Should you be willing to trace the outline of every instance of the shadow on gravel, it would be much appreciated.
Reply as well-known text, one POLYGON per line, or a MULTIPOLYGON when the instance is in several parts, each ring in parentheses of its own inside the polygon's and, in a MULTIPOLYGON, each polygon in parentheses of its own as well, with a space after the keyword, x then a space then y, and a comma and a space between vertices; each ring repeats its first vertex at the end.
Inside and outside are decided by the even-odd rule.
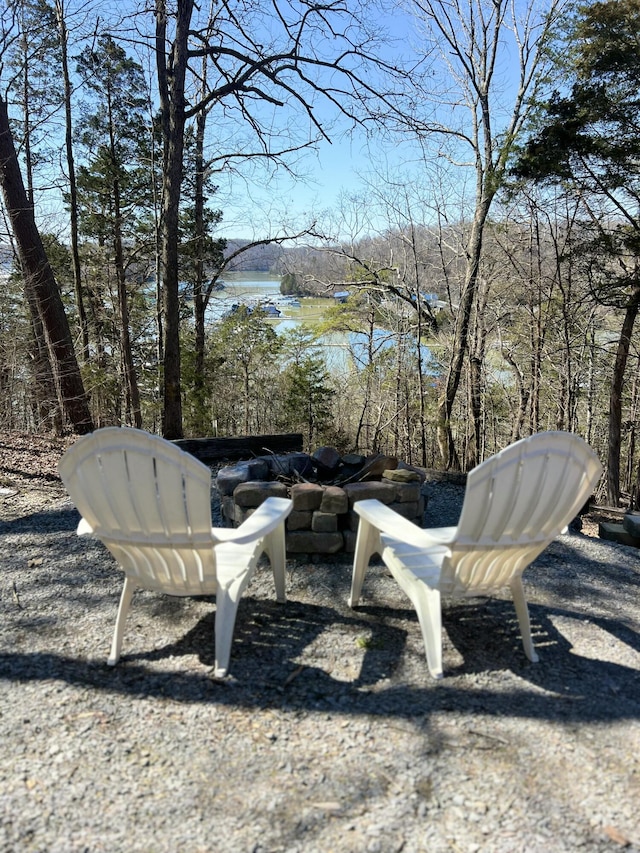
POLYGON ((570 643, 552 622, 552 617, 564 617, 593 625, 640 653, 640 634, 618 620, 591 614, 587 616, 568 609, 529 604, 533 640, 541 660, 536 664, 530 664, 524 656, 518 624, 511 601, 488 599, 476 604, 451 605, 443 614, 443 624, 452 643, 462 655, 464 662, 459 668, 451 667, 444 675, 450 675, 488 672, 493 668, 511 670, 514 674, 541 689, 553 692, 559 697, 591 699, 594 710, 602 700, 604 718, 609 719, 609 705, 616 697, 629 699, 637 711, 630 716, 640 715, 640 672, 626 666, 581 656, 575 653, 570 643), (597 698, 590 693, 599 694, 597 698))
POLYGON ((567 604, 584 611, 592 608, 594 602, 615 606, 617 598, 626 595, 630 601, 637 601, 640 593, 640 561, 636 550, 598 539, 569 536, 555 540, 524 573, 525 584, 529 583, 567 604))
POLYGON ((0 535, 9 534, 35 534, 40 535, 61 532, 75 532, 81 516, 75 509, 68 507, 60 509, 45 510, 33 513, 8 521, 0 521, 0 535))
MULTIPOLYGON (((640 718, 640 673, 633 668, 574 655, 567 640, 554 628, 550 615, 561 615, 579 619, 587 618, 571 611, 531 606, 535 640, 542 647, 541 662, 532 666, 524 657, 511 603, 496 601, 477 607, 467 605, 445 611, 444 623, 450 642, 461 652, 463 664, 446 668, 444 680, 432 681, 426 668, 410 681, 401 671, 407 631, 393 623, 401 621, 411 631, 419 631, 415 614, 406 609, 367 607, 350 616, 331 608, 296 602, 284 607, 246 597, 241 603, 231 660, 232 678, 217 681, 206 673, 186 667, 160 671, 154 665, 172 657, 196 654, 204 666, 214 666, 214 613, 207 614, 177 643, 136 656, 124 656, 117 668, 108 668, 105 663, 67 658, 51 652, 0 654, 0 678, 18 681, 60 680, 68 684, 135 698, 157 697, 185 703, 210 703, 254 709, 325 711, 404 718, 429 715, 443 710, 575 722, 609 722, 640 718), (370 628, 359 677, 353 681, 340 680, 332 675, 330 642, 322 636, 322 666, 297 664, 296 659, 324 632, 349 632, 349 642, 338 644, 335 654, 343 658, 347 648, 353 648, 354 662, 358 659, 357 639, 362 636, 364 623, 370 628)), ((610 620, 590 617, 590 621, 637 649, 638 639, 634 632, 610 620)))

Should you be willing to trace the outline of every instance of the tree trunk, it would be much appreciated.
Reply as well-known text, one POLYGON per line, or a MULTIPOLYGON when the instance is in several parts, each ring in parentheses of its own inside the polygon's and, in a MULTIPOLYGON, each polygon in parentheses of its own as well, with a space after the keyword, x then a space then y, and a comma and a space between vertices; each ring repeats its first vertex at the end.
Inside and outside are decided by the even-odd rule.
POLYGON ((447 468, 459 469, 460 465, 451 430, 451 417, 462 373, 464 359, 468 346, 471 317, 478 284, 479 267, 482 251, 483 231, 491 199, 483 198, 476 211, 467 248, 467 259, 465 277, 455 324, 451 357, 445 379, 444 389, 438 404, 437 436, 442 460, 447 468))
POLYGON ((178 0, 175 37, 171 48, 171 68, 167 68, 167 12, 165 0, 156 0, 156 62, 158 78, 163 146, 163 201, 161 227, 161 254, 164 332, 163 413, 162 431, 165 438, 177 439, 182 437, 181 366, 179 331, 178 253, 179 233, 179 208, 182 177, 185 122, 185 80, 188 56, 187 51, 189 29, 193 8, 193 0, 178 0))
MULTIPOLYGON (((194 391, 200 418, 204 398, 205 311, 206 305, 204 275, 204 245, 205 239, 204 204, 204 186, 205 182, 204 167, 204 141, 207 112, 203 107, 196 116, 195 151, 194 233, 196 250, 194 289, 195 358, 194 391)), ((201 97, 205 97, 207 64, 204 56, 201 66, 201 97)))
POLYGON ((29 310, 31 340, 29 346, 31 361, 30 365, 34 380, 39 425, 44 425, 57 435, 62 434, 63 426, 59 397, 52 370, 50 356, 46 345, 44 331, 33 292, 29 285, 29 279, 23 275, 25 286, 25 295, 29 310))
POLYGON ((71 98, 72 89, 68 64, 68 35, 64 12, 64 3, 60 0, 56 0, 55 7, 60 40, 62 71, 64 90, 65 118, 65 149, 68 173, 69 204, 70 214, 70 236, 75 298, 82 343, 82 358, 85 364, 90 360, 88 322, 85 307, 81 276, 81 268, 79 252, 77 187, 73 146, 71 98))
POLYGON ((626 308, 625 314, 618 342, 611 384, 609 415, 608 459, 607 470, 607 499, 610 506, 617 507, 620 499, 620 465, 622 422, 622 395, 624 378, 630 347, 631 337, 640 306, 640 284, 636 284, 626 308))
POLYGON ((75 431, 80 434, 91 432, 93 426, 68 323, 58 288, 36 225, 33 208, 28 201, 9 124, 7 105, 0 95, 0 178, 4 200, 9 216, 17 247, 23 274, 33 294, 44 329, 52 364, 60 391, 65 412, 75 431))
POLYGON ((124 262, 120 184, 117 174, 118 166, 118 157, 112 108, 112 93, 109 86, 106 95, 108 110, 110 152, 114 173, 112 184, 112 192, 114 212, 114 227, 113 231, 114 257, 117 285, 118 303, 120 318, 120 340, 126 402, 125 411, 128 422, 138 429, 142 429, 142 421, 139 392, 136 371, 132 353, 130 331, 129 304, 126 286, 126 276, 124 262))
POLYGON ((630 427, 626 469, 625 474, 625 488, 632 496, 632 502, 630 508, 635 510, 636 506, 635 484, 634 479, 636 466, 635 461, 637 440, 638 417, 640 405, 640 356, 638 356, 633 381, 631 395, 631 402, 629 418, 630 427))
POLYGON ((119 194, 116 186, 114 190, 115 216, 116 221, 114 237, 114 249, 117 284, 118 302, 120 318, 120 339, 126 396, 126 415, 130 423, 138 429, 142 429, 142 420, 139 394, 136 371, 131 348, 129 309, 123 258, 122 238, 120 224, 119 194))
MULTIPOLYGON (((44 425, 58 434, 62 433, 63 423, 61 408, 43 328, 33 290, 29 285, 29 278, 23 274, 25 296, 29 312, 30 328, 29 354, 30 358, 30 367, 34 382, 35 404, 33 409, 37 408, 37 426, 44 425)), ((31 149, 31 133, 32 127, 30 105, 30 53, 26 38, 23 34, 22 43, 23 122, 24 130, 22 142, 25 164, 26 192, 29 204, 33 206, 34 199, 33 184, 33 159, 31 149)))
POLYGON ((592 316, 588 333, 588 370, 586 424, 586 439, 587 443, 591 444, 592 440, 594 417, 594 402, 596 399, 596 339, 595 328, 593 324, 593 314, 592 316))
POLYGON ((511 435, 511 441, 512 443, 518 440, 522 437, 523 428, 527 410, 529 403, 530 390, 526 388, 523 372, 511 354, 503 348, 502 355, 505 360, 511 367, 513 371, 518 395, 518 409, 513 420, 513 425, 511 435))
POLYGON ((469 450, 467 465, 469 470, 481 462, 484 454, 484 429, 485 423, 482 387, 482 375, 485 358, 487 331, 484 316, 488 299, 489 288, 487 280, 482 280, 478 283, 473 335, 469 358, 470 365, 469 376, 469 397, 473 424, 472 445, 469 450))

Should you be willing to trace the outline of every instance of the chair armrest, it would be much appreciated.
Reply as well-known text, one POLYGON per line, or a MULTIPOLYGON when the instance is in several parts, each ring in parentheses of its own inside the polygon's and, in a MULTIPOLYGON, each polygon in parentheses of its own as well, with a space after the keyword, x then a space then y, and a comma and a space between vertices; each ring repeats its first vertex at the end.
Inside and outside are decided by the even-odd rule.
POLYGON ((292 510, 293 504, 290 499, 273 497, 269 497, 237 528, 212 528, 212 537, 219 542, 238 544, 247 544, 263 537, 273 532, 286 518, 292 510))
POLYGON ((368 499, 355 502, 354 509, 358 515, 382 533, 419 548, 430 548, 450 544, 455 538, 457 527, 423 529, 419 527, 376 499, 368 499))

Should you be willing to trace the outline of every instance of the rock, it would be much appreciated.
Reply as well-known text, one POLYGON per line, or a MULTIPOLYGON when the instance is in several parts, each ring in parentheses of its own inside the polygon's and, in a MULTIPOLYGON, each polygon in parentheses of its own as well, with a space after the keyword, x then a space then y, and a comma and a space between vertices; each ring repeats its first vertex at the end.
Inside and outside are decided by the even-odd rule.
POLYGON ((334 447, 324 446, 316 449, 312 455, 312 460, 317 463, 321 475, 330 474, 337 471, 341 458, 339 453, 334 447))
POLYGON ((317 510, 320 506, 323 498, 323 488, 321 485, 309 483, 299 483, 292 486, 290 492, 294 510, 299 511, 317 510))
POLYGON ((631 512, 625 514, 622 524, 625 530, 634 538, 640 538, 640 512, 631 512))
POLYGON ((352 554, 355 552, 355 548, 357 536, 357 531, 347 530, 343 530, 344 546, 344 551, 347 553, 352 554))
POLYGON ((361 480, 367 480, 381 477, 385 470, 391 470, 397 468, 398 462, 397 457, 392 457, 381 454, 368 458, 361 472, 361 480))
POLYGON ((240 484, 252 480, 267 480, 270 476, 270 470, 268 465, 265 460, 258 459, 237 463, 236 465, 223 467, 219 471, 216 478, 216 486, 219 492, 223 496, 228 496, 232 495, 236 487, 240 484))
POLYGON ((362 467, 366 461, 366 457, 362 455, 358 454, 345 454, 341 459, 342 464, 349 467, 362 467))
POLYGON ((286 530, 304 530, 310 528, 312 520, 312 511, 299 511, 293 510, 288 517, 286 521, 286 530))
POLYGON ((350 509, 357 500, 372 499, 376 499, 385 504, 390 504, 396 499, 396 486, 390 483, 384 483, 380 481, 372 481, 370 482, 361 482, 346 484, 343 488, 348 498, 350 509))
POLYGON ((338 522, 336 514, 332 513, 326 513, 319 511, 313 512, 311 527, 314 532, 321 533, 327 532, 328 533, 337 532, 338 528, 338 522))
POLYGON ((295 531, 286 534, 286 546, 287 552, 296 553, 309 553, 334 554, 341 550, 343 546, 343 535, 339 532, 323 532, 301 531, 295 531))
POLYGON ((396 501, 404 503, 405 502, 416 502, 420 499, 421 493, 421 484, 418 482, 411 482, 409 483, 395 485, 396 497, 396 501))
POLYGON ((389 507, 402 516, 407 519, 418 523, 421 519, 422 514, 420 511, 420 504, 418 500, 414 501, 408 502, 395 502, 389 505, 389 507))
POLYGON ((233 495, 235 501, 238 506, 244 508, 255 508, 259 506, 270 496, 281 497, 287 497, 287 489, 284 484, 277 482, 253 481, 239 484, 234 490, 233 495))
POLYGON ((221 515, 227 526, 232 526, 235 521, 235 509, 236 507, 235 502, 232 496, 222 496, 220 501, 221 511, 221 515))
POLYGON ((301 452, 296 453, 276 455, 264 458, 268 465, 273 477, 282 476, 291 477, 297 474, 303 477, 312 477, 314 473, 312 460, 308 454, 301 452))
POLYGON ((335 486, 329 486, 324 488, 322 500, 320 506, 320 511, 341 514, 348 512, 349 506, 348 498, 343 488, 335 486))
POLYGON ((415 466, 405 462, 402 460, 398 460, 398 470, 403 470, 412 472, 417 475, 421 483, 424 483, 426 480, 426 469, 415 466))
POLYGON ((604 522, 600 522, 599 527, 599 538, 638 548, 640 548, 640 537, 633 536, 625 528, 622 523, 604 522))
POLYGON ((418 472, 405 468, 398 468, 396 469, 387 469, 382 472, 382 478, 395 482, 402 483, 407 483, 420 482, 420 477, 418 472))

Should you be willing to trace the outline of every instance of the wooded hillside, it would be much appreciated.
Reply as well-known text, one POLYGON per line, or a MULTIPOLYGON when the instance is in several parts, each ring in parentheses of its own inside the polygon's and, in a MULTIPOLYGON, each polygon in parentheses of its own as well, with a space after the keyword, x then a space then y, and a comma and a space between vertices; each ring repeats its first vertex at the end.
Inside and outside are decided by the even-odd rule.
POLYGON ((0 11, 0 144, 2 204, 0 267, 0 427, 61 435, 111 424, 129 424, 178 438, 302 431, 306 446, 329 443, 343 450, 390 453, 429 467, 467 470, 512 440, 545 429, 574 430, 592 444, 606 465, 606 502, 637 501, 640 454, 637 444, 640 362, 636 325, 640 302, 639 135, 636 129, 640 83, 640 11, 635 0, 511 4, 508 0, 474 0, 453 6, 437 1, 381 4, 278 0, 268 5, 225 0, 202 9, 190 0, 159 0, 150 8, 17 0, 0 11), (213 317, 210 303, 226 273, 248 270, 283 275, 288 294, 350 294, 348 301, 323 312, 322 324, 279 331, 259 309, 213 317), (307 153, 350 133, 363 140, 368 168, 359 193, 342 193, 334 204, 295 215, 291 198, 278 198, 277 175, 295 178, 302 191, 307 153), (224 237, 225 205, 245 194, 247 239, 224 237), (264 219, 251 194, 256 185, 274 201, 264 219))

